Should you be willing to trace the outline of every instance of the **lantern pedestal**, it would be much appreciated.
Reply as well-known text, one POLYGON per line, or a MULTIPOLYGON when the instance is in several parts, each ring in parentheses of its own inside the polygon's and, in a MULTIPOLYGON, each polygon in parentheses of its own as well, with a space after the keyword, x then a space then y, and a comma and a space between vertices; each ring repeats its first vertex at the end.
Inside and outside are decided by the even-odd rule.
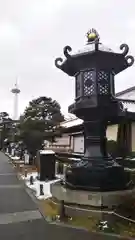
POLYGON ((79 190, 75 190, 63 187, 60 183, 56 182, 58 183, 52 183, 50 187, 51 193, 53 198, 57 200, 56 203, 58 204, 63 200, 65 204, 65 209, 66 215, 71 217, 76 216, 77 218, 80 214, 81 218, 83 216, 90 216, 98 218, 101 220, 105 217, 106 221, 107 220, 109 216, 109 221, 113 219, 112 211, 117 208, 116 207, 125 202, 125 198, 128 199, 134 198, 135 193, 135 189, 129 190, 115 191, 107 192, 109 191, 99 192, 87 191, 79 190), (108 213, 110 212, 111 214, 108 213))
MULTIPOLYGON (((73 204, 78 203, 79 206, 90 206, 96 208, 100 208, 100 209, 104 207, 105 208, 112 209, 120 204, 122 204, 122 199, 124 197, 134 197, 135 192, 135 188, 130 190, 115 191, 105 192, 107 191, 101 192, 86 191, 80 190, 72 190, 63 186, 58 182, 54 183, 52 183, 50 189, 53 197, 59 200, 59 201, 64 200, 65 204, 67 203, 73 204)), ((123 199, 124 202, 126 200, 124 199, 123 199)))
POLYGON ((107 121, 94 121, 84 121, 84 143, 85 147, 84 152, 84 156, 80 162, 73 165, 68 168, 66 172, 65 181, 65 186, 71 189, 91 190, 94 191, 109 191, 120 190, 129 188, 130 174, 127 172, 125 172, 123 167, 115 162, 115 160, 108 156, 106 144, 107 142, 106 135, 107 121))

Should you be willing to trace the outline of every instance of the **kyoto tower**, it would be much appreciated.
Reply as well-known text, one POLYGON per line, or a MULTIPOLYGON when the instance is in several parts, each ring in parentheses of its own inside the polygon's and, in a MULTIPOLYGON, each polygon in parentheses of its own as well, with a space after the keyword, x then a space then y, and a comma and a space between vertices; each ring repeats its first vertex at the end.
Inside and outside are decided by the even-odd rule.
POLYGON ((17 82, 16 80, 15 86, 11 91, 14 95, 14 101, 13 116, 13 120, 17 120, 18 116, 18 94, 20 93, 20 89, 18 87, 17 82))

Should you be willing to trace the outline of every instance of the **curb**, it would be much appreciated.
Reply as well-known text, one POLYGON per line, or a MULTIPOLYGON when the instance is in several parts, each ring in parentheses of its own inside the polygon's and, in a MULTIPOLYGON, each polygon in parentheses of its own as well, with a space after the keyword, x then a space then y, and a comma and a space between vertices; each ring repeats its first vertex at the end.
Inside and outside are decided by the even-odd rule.
POLYGON ((34 194, 34 190, 29 188, 28 187, 23 180, 24 179, 21 179, 19 174, 16 170, 18 180, 22 183, 21 184, 26 192, 32 200, 37 206, 38 209, 42 216, 44 220, 46 220, 42 210, 40 206, 39 207, 39 203, 35 195, 34 194))

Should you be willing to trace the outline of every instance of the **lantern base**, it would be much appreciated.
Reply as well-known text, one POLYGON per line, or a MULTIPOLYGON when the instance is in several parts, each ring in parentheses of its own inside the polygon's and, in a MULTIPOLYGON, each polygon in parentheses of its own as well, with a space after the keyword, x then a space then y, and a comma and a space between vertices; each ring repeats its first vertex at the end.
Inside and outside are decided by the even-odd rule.
POLYGON ((93 159, 93 161, 92 162, 89 158, 86 162, 86 157, 84 161, 83 159, 78 163, 76 163, 67 169, 65 179, 65 185, 67 188, 74 189, 86 190, 95 191, 114 191, 128 189, 131 187, 130 180, 130 174, 127 172, 125 172, 123 167, 119 165, 113 160, 109 161, 99 159, 93 159))

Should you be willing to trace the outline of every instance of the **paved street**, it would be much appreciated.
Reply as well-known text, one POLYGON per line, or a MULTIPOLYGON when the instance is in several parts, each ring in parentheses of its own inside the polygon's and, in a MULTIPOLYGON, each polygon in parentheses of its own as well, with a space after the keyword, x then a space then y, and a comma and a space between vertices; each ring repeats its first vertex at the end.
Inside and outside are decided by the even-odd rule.
POLYGON ((48 224, 42 217, 38 210, 36 205, 30 197, 26 192, 24 188, 19 181, 16 176, 16 174, 10 163, 8 163, 8 158, 4 154, 0 152, 0 239, 11 240, 17 239, 22 240, 40 240, 47 239, 51 240, 56 239, 63 240, 63 239, 67 240, 71 240, 75 239, 80 240, 84 239, 93 240, 114 240, 118 238, 112 237, 108 237, 88 233, 81 230, 72 229, 70 228, 53 225, 48 224))

